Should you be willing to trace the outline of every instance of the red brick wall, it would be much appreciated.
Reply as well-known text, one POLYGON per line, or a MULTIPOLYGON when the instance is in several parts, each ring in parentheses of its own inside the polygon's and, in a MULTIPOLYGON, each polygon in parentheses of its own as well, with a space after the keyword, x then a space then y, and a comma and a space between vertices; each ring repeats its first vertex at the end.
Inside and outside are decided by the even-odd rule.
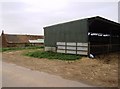
POLYGON ((2 47, 7 47, 7 41, 5 36, 3 32, 1 35, 2 39, 2 47))

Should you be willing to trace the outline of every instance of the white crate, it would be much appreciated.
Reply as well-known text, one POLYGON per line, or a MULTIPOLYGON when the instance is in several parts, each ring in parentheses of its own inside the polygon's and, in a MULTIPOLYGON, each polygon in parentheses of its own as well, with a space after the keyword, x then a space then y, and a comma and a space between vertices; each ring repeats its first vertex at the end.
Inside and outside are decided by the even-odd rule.
POLYGON ((77 46, 88 46, 88 43, 77 43, 77 46))
POLYGON ((67 47, 67 49, 72 50, 76 50, 76 47, 67 47))
POLYGON ((58 48, 57 52, 60 53, 65 53, 65 50, 59 50, 58 48))
POLYGON ((76 46, 76 43, 74 42, 67 42, 67 45, 72 46, 76 46))
POLYGON ((57 45, 65 45, 65 42, 57 42, 57 45))
POLYGON ((65 46, 59 46, 56 48, 61 49, 65 49, 65 46))
POLYGON ((77 51, 78 50, 88 51, 88 47, 77 47, 77 51))
POLYGON ((67 50, 66 54, 67 53, 72 54, 76 54, 76 51, 73 51, 67 50))

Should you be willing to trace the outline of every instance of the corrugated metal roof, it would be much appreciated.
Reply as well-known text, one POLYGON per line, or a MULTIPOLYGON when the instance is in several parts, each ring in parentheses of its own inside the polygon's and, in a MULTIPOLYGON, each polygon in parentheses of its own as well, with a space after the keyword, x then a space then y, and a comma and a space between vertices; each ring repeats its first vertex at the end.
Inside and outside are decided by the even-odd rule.
POLYGON ((29 40, 32 40, 43 39, 43 36, 35 35, 17 35, 9 34, 5 34, 7 42, 10 43, 30 43, 29 40))
POLYGON ((44 39, 38 39, 36 40, 29 40, 30 43, 44 43, 44 39))

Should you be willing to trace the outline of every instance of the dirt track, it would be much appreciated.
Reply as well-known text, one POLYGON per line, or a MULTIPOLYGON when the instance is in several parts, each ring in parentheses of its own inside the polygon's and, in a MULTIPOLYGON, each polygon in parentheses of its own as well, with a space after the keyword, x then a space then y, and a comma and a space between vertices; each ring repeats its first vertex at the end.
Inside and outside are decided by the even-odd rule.
POLYGON ((64 78, 77 81, 80 82, 87 83, 92 85, 105 86, 109 87, 116 86, 114 87, 118 86, 118 60, 120 57, 119 53, 113 53, 108 55, 104 55, 100 56, 95 59, 90 59, 86 57, 83 57, 82 59, 74 61, 68 61, 54 60, 44 59, 32 58, 21 55, 24 53, 29 51, 27 50, 22 50, 22 51, 4 52, 3 55, 3 61, 8 62, 15 63, 15 64, 29 68, 33 70, 36 70, 45 72, 56 75, 62 76, 64 78))

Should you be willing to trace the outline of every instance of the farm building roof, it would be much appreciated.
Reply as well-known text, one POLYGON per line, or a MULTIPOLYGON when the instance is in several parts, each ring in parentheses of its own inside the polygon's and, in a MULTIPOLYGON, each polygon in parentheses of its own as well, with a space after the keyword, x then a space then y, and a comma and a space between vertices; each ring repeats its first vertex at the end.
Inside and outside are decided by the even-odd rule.
POLYGON ((34 40, 43 39, 43 36, 35 35, 23 35, 9 34, 4 34, 8 43, 30 43, 29 39, 30 40, 34 40))
POLYGON ((63 24, 70 23, 82 20, 86 20, 84 19, 88 20, 92 20, 90 21, 95 20, 97 20, 106 21, 112 24, 117 25, 119 24, 120 26, 120 23, 110 20, 107 19, 100 16, 95 16, 93 17, 92 17, 80 19, 75 20, 66 22, 54 24, 53 25, 42 27, 44 28, 54 26, 63 24))

